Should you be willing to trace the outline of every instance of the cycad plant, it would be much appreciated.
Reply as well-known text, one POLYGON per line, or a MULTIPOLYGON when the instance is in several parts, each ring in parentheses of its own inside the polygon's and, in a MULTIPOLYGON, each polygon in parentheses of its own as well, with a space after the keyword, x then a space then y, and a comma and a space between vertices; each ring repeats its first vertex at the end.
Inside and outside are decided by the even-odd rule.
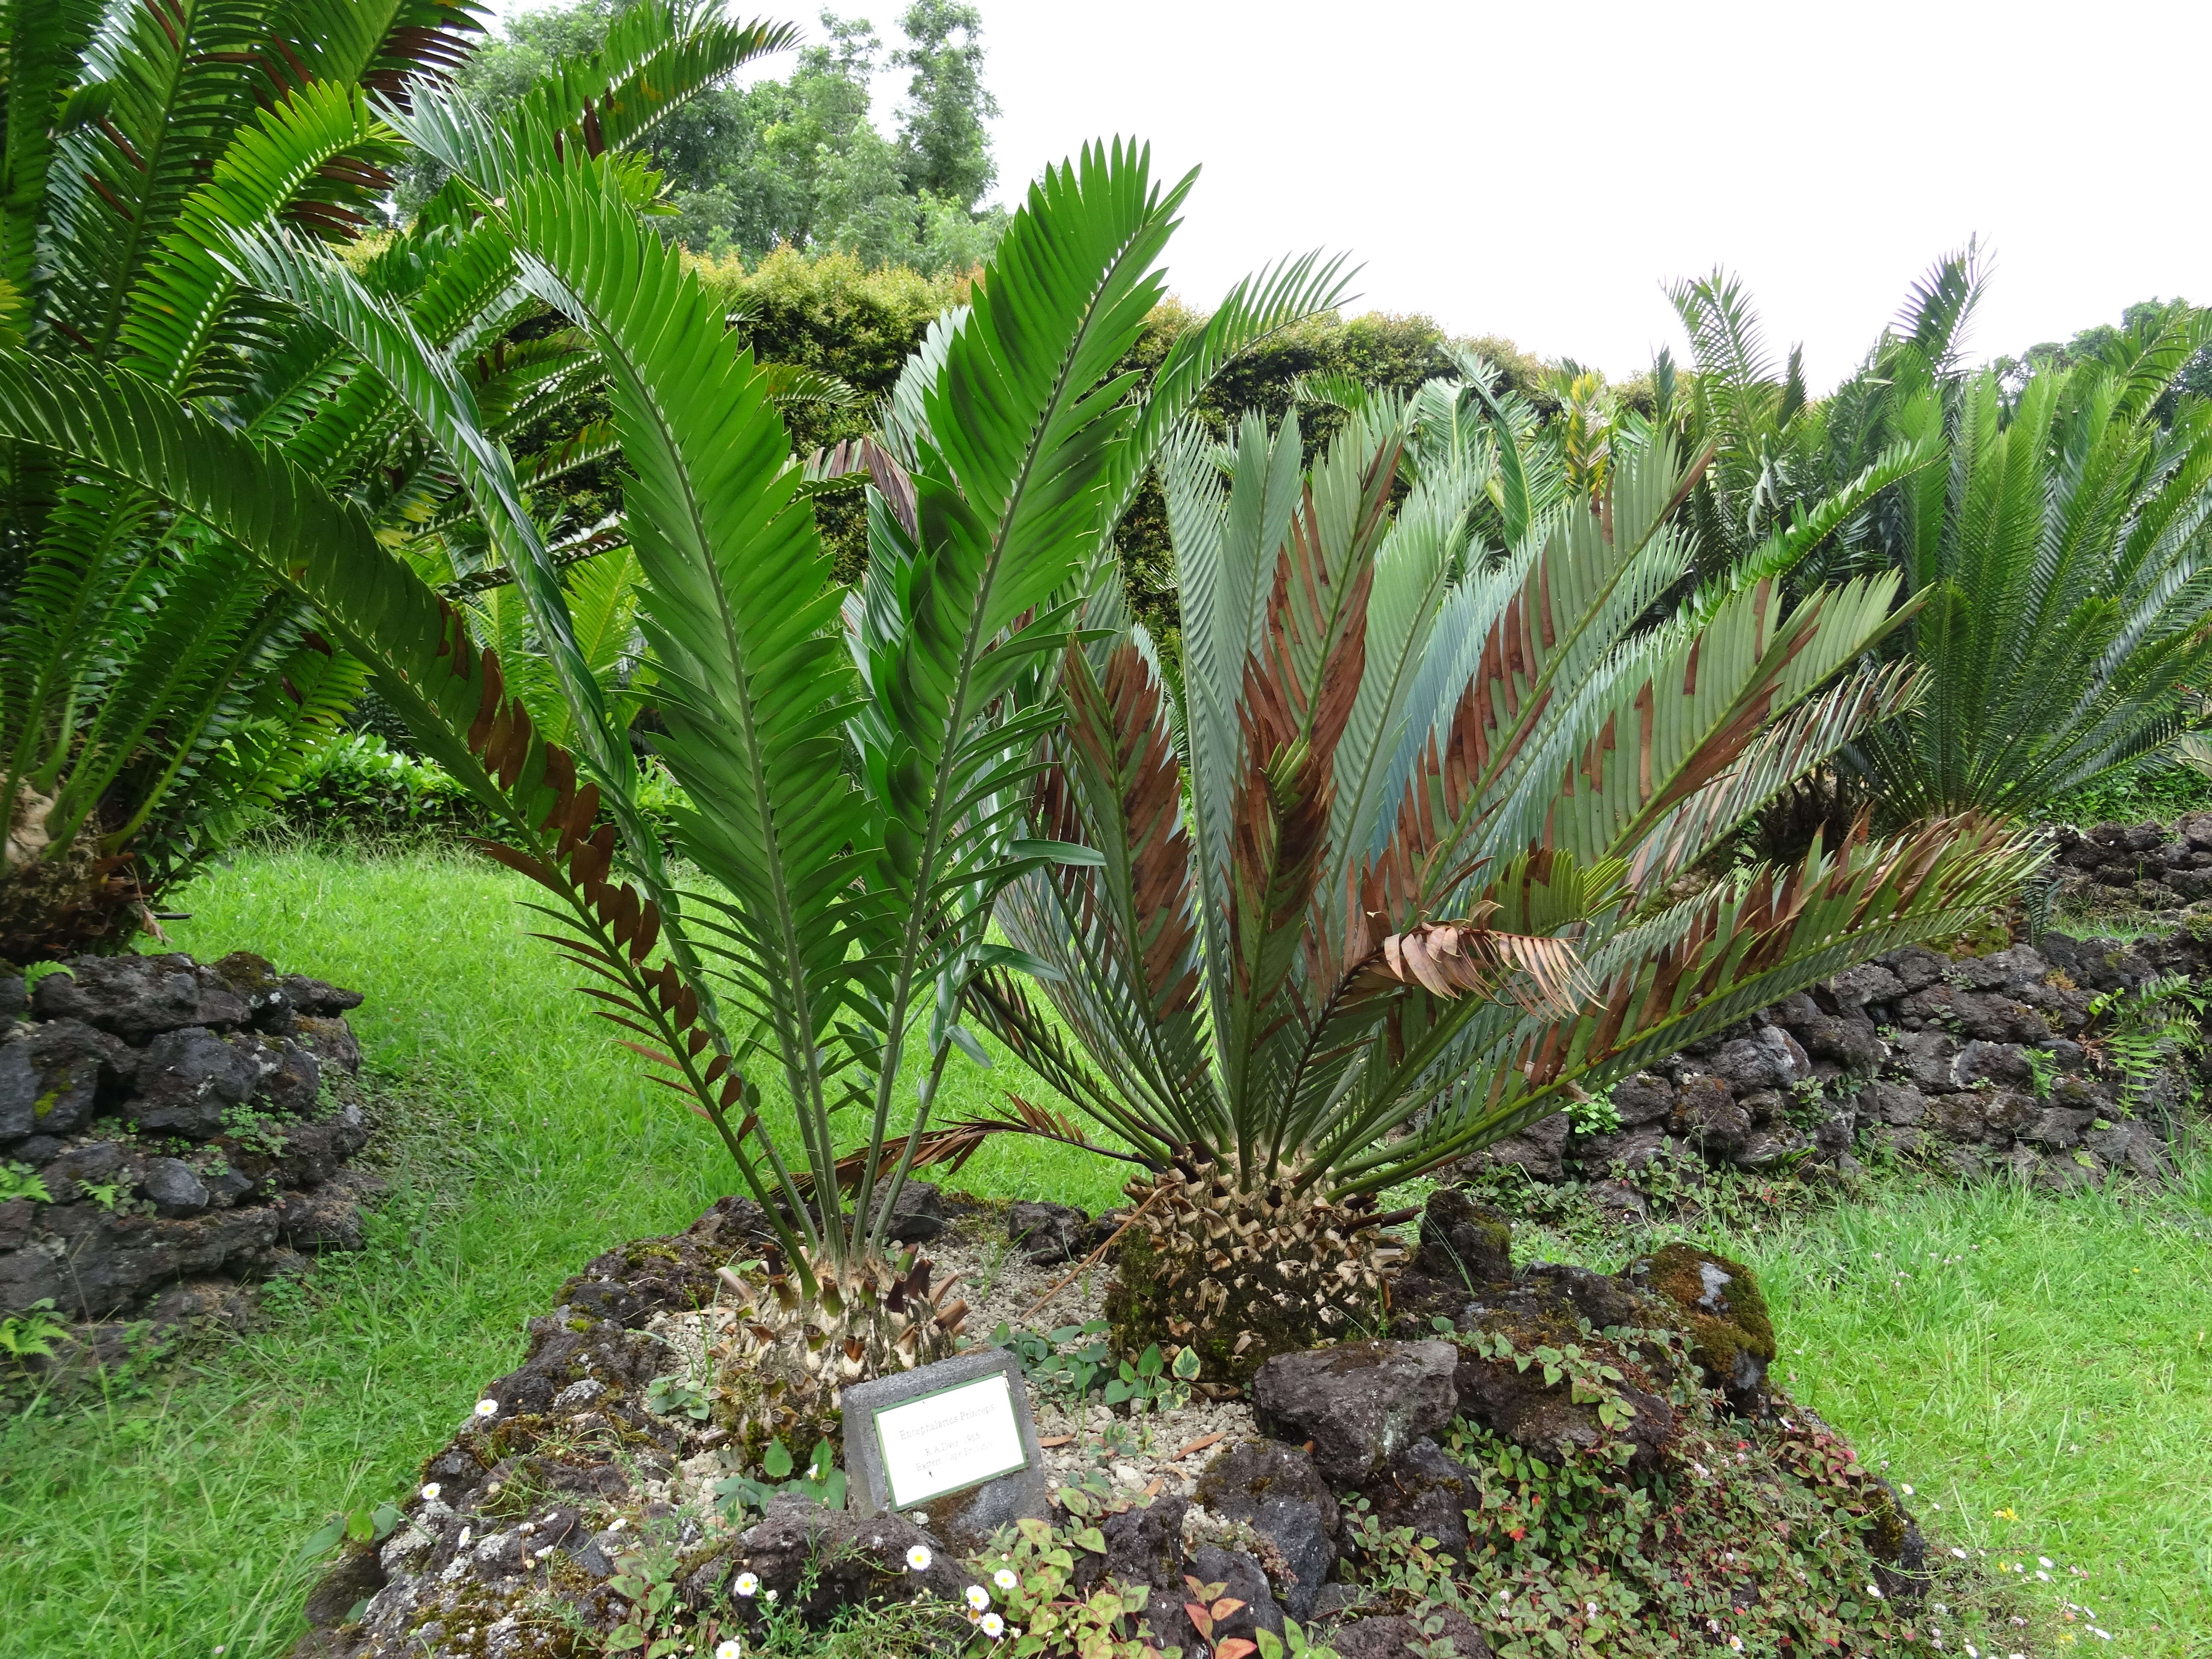
POLYGON ((2057 798, 2129 770, 2169 745, 2190 726, 2212 664, 2212 406, 2185 398, 2166 425, 2156 407, 2207 337, 2204 313, 2159 315, 2114 344, 2106 358, 2037 376, 2009 400, 1993 371, 1960 377, 1899 362, 1899 428, 1948 442, 1948 465, 1926 471, 1899 488, 1900 562, 1908 581, 1928 595, 1904 640, 1927 688, 1918 707, 1856 743, 1853 757, 1886 810, 1901 817, 1972 810, 2026 818, 2057 798))
POLYGON ((0 434, 131 487, 246 549, 373 673, 377 692, 501 823, 492 853, 539 884, 552 933, 635 1047, 712 1126, 784 1242, 765 1279, 738 1283, 722 1339, 730 1413, 752 1440, 817 1429, 844 1381, 947 1351, 960 1314, 931 1298, 927 1266, 890 1261, 885 1229, 945 1069, 963 1045, 963 995, 979 974, 1023 959, 990 933, 994 899, 1009 879, 1083 851, 1029 836, 1022 819, 1057 705, 1025 690, 1051 677, 1110 553, 1107 538, 1160 445, 1219 366, 1250 340, 1335 302, 1340 270, 1305 258, 1243 288, 1174 347, 1145 401, 1114 371, 1164 289, 1158 261, 1192 180, 1163 190, 1141 153, 1117 143, 1047 172, 1012 222, 969 308, 941 321, 892 400, 904 474, 870 501, 871 566, 856 593, 834 584, 811 508, 817 482, 795 459, 764 372, 700 282, 643 222, 659 181, 583 129, 611 118, 586 98, 491 122, 461 100, 419 88, 408 108, 380 101, 376 115, 451 171, 444 204, 483 293, 531 295, 580 331, 605 374, 623 467, 623 529, 643 575, 636 613, 658 666, 659 752, 691 802, 675 824, 678 849, 706 880, 679 895, 638 802, 637 761, 589 659, 570 594, 455 346, 328 252, 281 226, 237 227, 218 240, 216 263, 233 282, 289 307, 349 370, 339 396, 393 409, 474 504, 487 560, 512 573, 565 708, 574 750, 549 744, 460 610, 425 583, 364 504, 335 496, 290 455, 132 380, 0 361, 0 434))
MULTIPOLYGON (((1689 567, 1688 539, 1672 520, 1692 481, 1667 438, 1616 432, 1597 499, 1558 492, 1509 550, 1473 544, 1470 508, 1504 477, 1519 497, 1545 451, 1502 457, 1468 393, 1433 383, 1409 404, 1374 398, 1304 477, 1297 425, 1249 419, 1225 448, 1187 435, 1163 466, 1185 609, 1181 664, 1162 665, 1141 629, 1122 624, 1066 659, 1066 727, 1051 738, 1033 798, 1036 832, 1097 853, 1030 872, 999 902, 1007 939, 1053 969, 1036 991, 1008 974, 981 981, 973 998, 1000 1038, 1145 1170, 1127 1188, 1139 1209, 1114 1306, 1120 1340, 1194 1345, 1212 1380, 1239 1382, 1270 1354, 1371 1316, 1390 1251, 1376 1242, 1374 1195, 1506 1135, 1626 1071, 1869 955, 1963 925, 2019 876, 2031 856, 2000 834, 1967 821, 1932 822, 1892 842, 1852 842, 1711 885, 1689 879, 1701 858, 1775 791, 1911 699, 1909 675, 1860 663, 1896 622, 1894 577, 1850 582, 1785 607, 1772 574, 1711 588, 1659 626, 1645 619, 1689 567)), ((1759 568, 1783 569, 1888 477, 1877 474, 1758 549, 1759 568)), ((1081 1139, 1072 1118, 1035 1107, 998 1127, 1081 1139)))
MULTIPOLYGON (((54 372, 112 374, 248 441, 281 449, 428 568, 456 574, 436 530, 456 481, 410 410, 362 367, 343 340, 240 280, 236 242, 265 234, 342 246, 376 225, 401 143, 373 102, 406 95, 468 50, 482 7, 442 0, 269 0, 161 7, 62 0, 9 7, 0 199, 0 341, 54 372)), ((301 769, 361 690, 368 667, 251 548, 137 483, 29 442, 8 446, 0 486, 0 957, 23 960, 125 943, 161 886, 187 873, 301 769)), ((457 192, 361 261, 361 282, 471 386, 495 436, 557 415, 597 372, 581 341, 557 337, 507 347, 501 339, 542 307, 482 236, 457 192)), ((647 0, 617 21, 602 52, 541 88, 537 115, 592 151, 634 141, 679 100, 790 33, 769 26, 734 27, 647 0)))

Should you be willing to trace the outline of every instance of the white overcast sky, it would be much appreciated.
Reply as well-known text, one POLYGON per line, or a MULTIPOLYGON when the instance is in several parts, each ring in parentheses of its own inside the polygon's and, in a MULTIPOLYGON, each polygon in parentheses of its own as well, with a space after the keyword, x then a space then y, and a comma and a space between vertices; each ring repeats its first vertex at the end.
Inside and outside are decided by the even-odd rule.
MULTIPOLYGON (((2128 0, 2058 5, 2042 0, 1764 0, 1764 3, 1226 3, 1222 0, 981 0, 1003 198, 1011 204, 1040 167, 1102 133, 1148 139, 1158 173, 1204 168, 1169 259, 1175 290, 1208 306, 1245 270, 1290 249, 1348 250, 1364 266, 1353 308, 1426 312, 1455 333, 1500 333, 1545 356, 1570 355, 1623 377, 1679 337, 1663 285, 1724 263, 1748 282, 1778 350, 1802 340, 1816 389, 1846 373, 1929 262, 1978 234, 1994 276, 1971 346, 1988 356, 2069 334, 2152 295, 2212 302, 2212 221, 2200 189, 2212 3, 2128 0)), ((902 0, 839 0, 892 40, 902 0)), ((817 9, 731 0, 733 15, 793 15, 817 36, 817 9)), ((900 81, 879 84, 876 118, 890 131, 900 81)))

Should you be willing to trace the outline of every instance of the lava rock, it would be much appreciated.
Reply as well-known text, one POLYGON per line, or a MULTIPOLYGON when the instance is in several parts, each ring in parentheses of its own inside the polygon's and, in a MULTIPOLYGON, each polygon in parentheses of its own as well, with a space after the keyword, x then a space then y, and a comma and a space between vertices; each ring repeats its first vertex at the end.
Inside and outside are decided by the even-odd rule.
POLYGON ((387 1582, 387 1577, 374 1545, 349 1546, 347 1553, 319 1579, 307 1597, 303 1613, 311 1628, 329 1628, 346 1621, 353 1608, 374 1596, 387 1582))
POLYGON ((76 957, 67 963, 67 972, 52 974, 40 981, 32 997, 33 1012, 42 1020, 78 1019, 118 1036, 136 1048, 162 1033, 190 1027, 234 1026, 246 1023, 250 1014, 246 1002, 216 975, 180 953, 155 957, 76 957))
POLYGON ((1926 1127, 1944 1139, 1962 1143, 1975 1143, 1984 1138, 1988 1129, 1979 1096, 1969 1092, 1939 1094, 1929 1100, 1926 1127))
POLYGON ((1905 994, 1906 987, 1899 975, 1879 961, 1863 963, 1845 971, 1829 981, 1828 988, 1840 1009, 1863 1009, 1869 1004, 1890 1004, 1905 994))
POLYGON ((1945 1031, 1924 1030, 1903 1033, 1893 1043, 1893 1058, 1909 1084, 1925 1092, 1931 1093, 1954 1089, 1954 1065, 1960 1046, 1958 1040, 1945 1031))
MULTIPOLYGON (((1951 967, 1950 959, 1923 946, 1915 945, 1904 948, 1877 959, 1881 966, 1896 979, 1903 994, 1915 994, 1941 981, 1951 967)), ((1894 995, 1882 1000, 1901 1001, 1901 996, 1894 995)))
POLYGON ((1338 1559, 1339 1506, 1307 1454, 1276 1443, 1251 1440, 1218 1453, 1200 1476, 1192 1495, 1196 1503, 1218 1518, 1248 1523, 1272 1541, 1290 1575, 1281 1591, 1283 1604, 1291 1617, 1304 1621, 1310 1618, 1315 1598, 1338 1559))
POLYGON ((1457 1352, 1449 1343, 1430 1341, 1371 1341, 1274 1357, 1260 1368, 1251 1386, 1255 1408, 1263 1426, 1291 1430, 1312 1442, 1315 1465, 1332 1484, 1350 1484, 1384 1466, 1413 1441, 1444 1425, 1458 1406, 1457 1352))
POLYGON ((933 1183, 908 1181, 902 1184, 890 1206, 888 1237, 901 1243, 921 1243, 939 1236, 948 1224, 938 1188, 933 1183))
POLYGON ((1807 1153, 1814 1144, 1801 1130, 1785 1123, 1754 1131, 1737 1151, 1732 1161, 1739 1167, 1760 1171, 1776 1169, 1807 1153))
POLYGON ((1442 1640, 1449 1639, 1455 1659, 1491 1659, 1491 1649, 1479 1628, 1462 1611, 1444 1604, 1428 1604, 1416 1615, 1370 1616, 1340 1626, 1329 1637, 1329 1644, 1342 1659, 1426 1659, 1442 1640))
MULTIPOLYGON (((1750 1138, 1753 1127, 1750 1115, 1719 1077, 1691 1077, 1681 1084, 1670 1126, 1676 1135, 1714 1158, 1725 1159, 1740 1151, 1750 1138)), ((1747 1049, 1760 1056, 1759 1081, 1745 1086, 1755 1088, 1784 1071, 1767 1046, 1740 1039, 1725 1045, 1716 1065, 1726 1065, 1731 1051, 1747 1049)), ((1778 1027, 1766 1027, 1767 1032, 1778 1032, 1778 1027)))
MULTIPOLYGON (((1468 1347, 1461 1349, 1454 1382, 1460 1413, 1524 1450, 1549 1458, 1594 1452, 1611 1439, 1630 1446, 1629 1470, 1640 1476, 1655 1471, 1678 1433, 1678 1419, 1668 1401, 1626 1379, 1614 1387, 1634 1413, 1615 1430, 1602 1423, 1596 1401, 1577 1401, 1569 1381, 1547 1382, 1541 1365, 1524 1369, 1512 1358, 1495 1358, 1468 1347)), ((1544 1343, 1573 1342, 1617 1359, 1623 1358, 1607 1343, 1583 1336, 1577 1328, 1583 1311, 1555 1296, 1553 1285, 1533 1284, 1502 1305, 1481 1310, 1475 1327, 1506 1337, 1521 1355, 1544 1343)))
POLYGON ((1517 1168, 1534 1179, 1555 1182, 1564 1175, 1564 1152, 1570 1126, 1564 1114, 1553 1114, 1472 1154, 1466 1163, 1475 1170, 1517 1168))
POLYGON ((2083 1136, 2087 1150, 2111 1167, 2152 1182, 2161 1182, 2170 1172, 2165 1152, 2148 1124, 2130 1120, 2101 1130, 2092 1129, 2083 1136))
POLYGON ((1097 1523, 1106 1546, 1103 1553, 1077 1551, 1069 1583, 1077 1595, 1086 1597, 1109 1577, 1127 1584, 1149 1584, 1153 1591, 1149 1614, 1158 1636, 1162 1613, 1179 1607, 1184 1593, 1182 1528, 1189 1503, 1181 1497, 1161 1496, 1146 1506, 1119 1511, 1104 1517, 1097 1523))
POLYGON ((36 1134, 66 1136, 84 1127, 92 1119, 103 1085, 129 1073, 134 1059, 117 1039, 76 1018, 57 1018, 0 1043, 0 1146, 36 1134))
POLYGON ((2020 1044, 1988 1042, 1978 1040, 1966 1043, 1954 1062, 1954 1083, 1959 1088, 1970 1088, 1982 1081, 2024 1085, 2033 1084, 2034 1073, 2027 1058, 2027 1049, 2020 1044))
POLYGON ((1875 1082, 1868 1091, 1870 1109, 1884 1123, 1897 1126, 1911 1126, 1921 1123, 1928 1114, 1928 1100, 1920 1090, 1911 1085, 1889 1082, 1875 1082))
POLYGON ((81 1142, 44 1167, 40 1177, 54 1204, 65 1205, 86 1200, 90 1188, 115 1188, 115 1198, 125 1198, 137 1192, 144 1175, 145 1161, 135 1148, 113 1140, 81 1142))
POLYGON ((1639 1073, 1614 1085, 1610 1097, 1623 1128, 1665 1121, 1674 1111, 1675 1088, 1667 1079, 1650 1073, 1639 1073))
MULTIPOLYGON (((1242 1601, 1245 1605, 1214 1626, 1213 1637, 1217 1649, 1224 1641, 1253 1641, 1257 1632, 1263 1629, 1279 1638, 1285 1633, 1285 1611, 1274 1598, 1262 1565, 1248 1552, 1226 1550, 1209 1544, 1193 1552, 1189 1575, 1204 1585, 1221 1584, 1220 1595, 1242 1601)), ((1189 1642, 1181 1643, 1186 1653, 1193 1651, 1189 1642)))
POLYGON ((1413 1267, 1423 1273, 1468 1285, 1509 1281, 1512 1276, 1510 1220, 1495 1207, 1474 1200, 1462 1188, 1440 1188, 1431 1194, 1423 1209, 1413 1267))
MULTIPOLYGON (((957 1601, 970 1580, 939 1540, 895 1512, 866 1516, 829 1510, 808 1498, 784 1494, 771 1501, 760 1520, 743 1533, 730 1551, 709 1565, 718 1583, 744 1570, 757 1574, 763 1591, 774 1589, 783 1607, 795 1609, 810 1622, 822 1621, 841 1608, 889 1599, 905 1601, 921 1592, 957 1601), (917 1573, 908 1566, 908 1551, 918 1544, 931 1551, 931 1566, 917 1573)), ((763 1604, 755 1597, 750 1611, 763 1604)))
POLYGON ((141 1130, 176 1134, 203 1141, 222 1133, 225 1114, 247 1103, 263 1074, 259 1060, 260 1045, 250 1037, 236 1044, 201 1026, 190 1026, 157 1035, 145 1048, 138 1070, 137 1095, 125 1109, 141 1130))
POLYGON ((1008 1211, 1007 1237, 1022 1248, 1028 1260, 1042 1266, 1074 1259, 1085 1252, 1091 1225, 1090 1217, 1080 1208, 1042 1201, 1015 1201, 1008 1211))
POLYGON ((283 1206, 279 1236, 287 1245, 303 1251, 357 1250, 364 1243, 364 1225, 359 1205, 350 1193, 332 1188, 292 1196, 283 1206))
POLYGON ((1673 1302, 1686 1316, 1692 1359, 1734 1395, 1747 1395, 1759 1388, 1777 1351, 1770 1316, 1753 1272, 1743 1265, 1680 1241, 1631 1263, 1623 1276, 1630 1284, 1673 1302))
POLYGON ((324 1062, 336 1066, 350 1075, 359 1073, 362 1059, 358 1041, 347 1021, 338 1017, 316 1018, 300 1016, 292 1020, 289 1032, 295 1041, 310 1048, 324 1062))
POLYGON ((1648 1124, 1615 1133, 1579 1138, 1575 1143, 1576 1158, 1586 1170, 1609 1170, 1617 1163, 1631 1172, 1640 1170, 1680 1146, 1661 1126, 1648 1124))
POLYGON ((193 1214, 209 1207, 210 1193, 193 1168, 175 1158, 155 1158, 147 1162, 142 1184, 145 1194, 162 1216, 177 1217, 193 1214))
POLYGON ((108 1213, 92 1205, 48 1206, 40 1215, 44 1247, 0 1254, 0 1315, 19 1313, 40 1298, 52 1297, 65 1316, 94 1320, 119 1310, 151 1288, 188 1274, 208 1273, 275 1243, 277 1215, 269 1206, 218 1211, 179 1218, 108 1213))
MULTIPOLYGON (((1411 1528, 1416 1538, 1433 1538, 1441 1550, 1463 1561, 1469 1534, 1465 1511, 1477 1504, 1480 1493, 1465 1468, 1448 1455, 1432 1439, 1416 1440, 1400 1457, 1360 1485, 1357 1493, 1368 1501, 1370 1510, 1385 1528, 1411 1528)), ((1292 1616, 1304 1618, 1292 1604, 1292 1616)))

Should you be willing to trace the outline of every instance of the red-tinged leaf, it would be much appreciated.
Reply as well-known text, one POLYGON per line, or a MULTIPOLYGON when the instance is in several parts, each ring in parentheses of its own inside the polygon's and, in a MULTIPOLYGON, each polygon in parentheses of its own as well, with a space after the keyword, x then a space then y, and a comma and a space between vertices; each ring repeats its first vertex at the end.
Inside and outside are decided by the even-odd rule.
POLYGON ((539 884, 558 894, 567 894, 567 887, 539 860, 496 842, 485 839, 476 839, 471 843, 484 855, 525 875, 539 884))
POLYGON ((653 1063, 659 1064, 680 1073, 683 1070, 680 1061, 659 1049, 652 1048, 625 1039, 618 1040, 619 1045, 635 1052, 653 1063))
POLYGON ((1244 1659, 1244 1656, 1257 1651, 1257 1643, 1246 1638, 1235 1638, 1224 1639, 1214 1649, 1214 1659, 1244 1659))

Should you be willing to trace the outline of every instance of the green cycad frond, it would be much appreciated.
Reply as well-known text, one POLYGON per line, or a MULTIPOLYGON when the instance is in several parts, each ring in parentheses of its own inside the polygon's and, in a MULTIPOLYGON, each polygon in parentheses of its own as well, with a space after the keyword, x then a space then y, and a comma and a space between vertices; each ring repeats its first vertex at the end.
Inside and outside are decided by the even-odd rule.
POLYGON ((2150 411, 2204 332, 2194 315, 2161 319, 2116 360, 2038 376, 2008 406, 1992 374, 1918 395, 1905 417, 1932 427, 1941 396, 1953 403, 1948 476, 1922 474, 1903 494, 1911 573, 1930 590, 1911 632, 1911 653, 1925 679, 1925 696, 1910 714, 1869 734, 1851 750, 1887 809, 1899 817, 1976 810, 2021 816, 2159 750, 2185 726, 2191 690, 2212 667, 2212 640, 2202 624, 2212 605, 2212 413, 2192 404, 2162 428, 2150 411))

